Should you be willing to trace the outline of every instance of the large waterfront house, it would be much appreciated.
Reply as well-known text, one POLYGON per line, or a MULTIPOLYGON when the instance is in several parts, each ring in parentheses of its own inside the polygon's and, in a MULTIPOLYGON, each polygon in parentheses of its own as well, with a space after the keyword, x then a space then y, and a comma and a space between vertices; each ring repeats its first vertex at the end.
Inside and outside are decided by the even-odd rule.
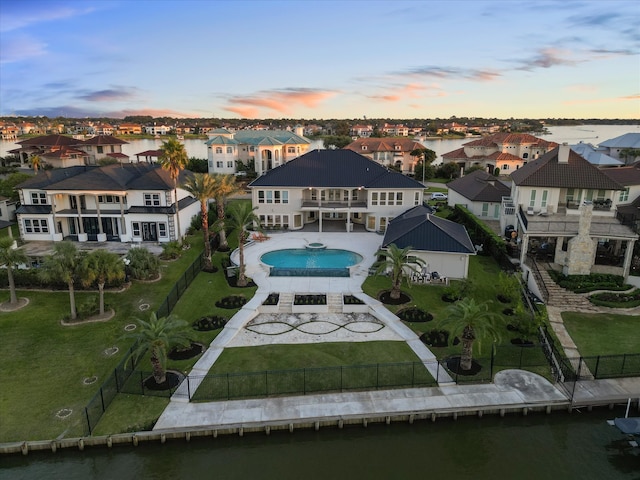
POLYGON ((457 163, 461 168, 466 169, 479 166, 491 173, 498 169, 501 175, 507 175, 529 162, 534 160, 557 147, 557 143, 544 140, 529 134, 517 133, 496 133, 464 144, 461 148, 441 155, 444 163, 457 163))
POLYGON ((498 178, 482 170, 476 170, 468 174, 463 176, 448 183, 448 206, 463 205, 476 216, 488 220, 499 220, 502 213, 502 198, 510 195, 510 187, 501 182, 498 178))
POLYGON ((238 161, 246 166, 253 161, 258 176, 304 154, 309 148, 311 142, 301 135, 303 128, 299 127, 296 133, 285 130, 245 130, 234 132, 221 128, 214 129, 208 132, 209 139, 206 143, 208 155, 208 173, 233 174, 238 171, 238 161))
POLYGON ((512 225, 517 233, 517 241, 520 246, 520 262, 526 272, 529 267, 526 263, 536 260, 545 262, 567 274, 607 273, 628 276, 635 242, 638 236, 633 230, 616 218, 617 205, 629 203, 624 185, 614 179, 563 144, 511 173, 512 183, 511 196, 503 198, 503 214, 501 218, 501 230, 512 225))
POLYGON ((42 162, 40 169, 48 165, 55 168, 63 168, 88 165, 95 165, 107 158, 120 162, 129 162, 129 157, 122 152, 122 145, 129 143, 110 135, 98 135, 86 140, 82 140, 67 136, 55 134, 35 137, 16 142, 21 147, 8 152, 18 155, 21 164, 27 167, 32 156, 39 156, 42 162))
POLYGON ((425 149, 426 147, 417 141, 407 138, 359 138, 345 147, 345 149, 351 150, 369 158, 378 163, 384 166, 392 166, 399 169, 404 174, 413 174, 419 157, 410 155, 416 150, 425 149))
POLYGON ((417 205, 391 220, 386 230, 382 244, 383 249, 394 243, 399 248, 410 248, 409 255, 421 259, 424 263, 424 269, 429 275, 436 271, 440 278, 464 279, 468 277, 469 256, 475 255, 475 248, 464 226, 443 218, 437 217, 430 208, 424 205, 417 205))
MULTIPOLYGON (((181 188, 177 188, 177 198, 174 197, 174 185, 169 173, 158 165, 140 163, 136 164, 113 164, 105 166, 77 166, 61 169, 45 170, 17 186, 21 205, 16 211, 21 238, 26 241, 59 241, 66 239, 82 242, 91 241, 141 242, 167 242, 181 238, 185 233, 193 216, 200 212, 200 203, 181 188), (178 216, 181 231, 177 232, 178 216)), ((182 172, 181 177, 187 176, 189 172, 182 172)))
POLYGON ((627 133, 620 136, 604 141, 598 145, 598 150, 601 150, 605 154, 616 159, 620 159, 629 164, 634 162, 640 160, 640 133, 627 133))
POLYGON ((252 201, 263 227, 298 230, 310 224, 317 224, 317 231, 322 232, 325 224, 338 225, 340 230, 348 232, 359 229, 375 232, 385 231, 389 221, 415 206, 423 203, 423 185, 409 177, 388 169, 374 161, 351 150, 314 150, 268 171, 249 184, 252 194, 252 201))

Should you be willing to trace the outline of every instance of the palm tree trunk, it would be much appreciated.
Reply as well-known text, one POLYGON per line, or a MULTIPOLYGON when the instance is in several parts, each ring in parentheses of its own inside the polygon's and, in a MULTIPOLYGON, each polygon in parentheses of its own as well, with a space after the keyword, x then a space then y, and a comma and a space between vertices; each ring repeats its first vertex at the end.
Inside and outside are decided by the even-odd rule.
POLYGON ((178 240, 182 239, 181 233, 180 218, 180 214, 178 205, 177 188, 177 180, 174 180, 175 187, 174 188, 174 196, 176 208, 177 233, 176 238, 178 240))
POLYGON ((473 339, 466 338, 463 334, 462 343, 462 352, 460 362, 460 368, 467 371, 471 369, 472 365, 472 355, 473 339))
POLYGON ((239 247, 239 272, 237 285, 242 287, 246 286, 247 283, 245 275, 244 252, 244 241, 245 239, 243 234, 240 238, 239 247))
POLYGON ((211 246, 209 240, 208 215, 207 205, 206 201, 202 201, 201 205, 202 227, 204 239, 204 248, 205 270, 212 270, 211 253, 211 246))
POLYGON ((152 366, 153 376, 157 384, 163 384, 166 380, 166 372, 164 368, 157 355, 153 353, 150 358, 152 366))
POLYGON ((71 319, 74 320, 77 318, 77 314, 75 300, 74 284, 72 279, 68 282, 70 301, 71 315, 71 319))
POLYGON ((394 278, 390 295, 391 298, 396 300, 400 298, 401 294, 401 278, 394 278))
POLYGON ((216 198, 216 207, 219 225, 220 229, 219 233, 220 239, 220 243, 219 248, 224 251, 229 249, 228 242, 226 234, 224 221, 225 217, 224 198, 216 198))
POLYGON ((17 298, 14 279, 12 269, 10 265, 7 265, 7 270, 8 280, 10 292, 10 303, 12 304, 16 304, 17 302, 17 298))
POLYGON ((104 287, 105 283, 103 281, 102 283, 98 283, 99 293, 99 311, 100 315, 104 315, 104 287))

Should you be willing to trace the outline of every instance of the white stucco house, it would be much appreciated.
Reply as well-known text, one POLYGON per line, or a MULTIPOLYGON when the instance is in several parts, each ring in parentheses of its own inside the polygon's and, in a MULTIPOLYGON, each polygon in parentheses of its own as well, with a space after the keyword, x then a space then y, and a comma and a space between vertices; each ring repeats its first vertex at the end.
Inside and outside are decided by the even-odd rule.
POLYGON ((476 170, 469 174, 454 180, 447 184, 448 190, 448 197, 447 201, 449 206, 462 205, 477 217, 489 220, 499 220, 502 212, 502 198, 510 195, 511 188, 492 175, 482 170, 476 170))
MULTIPOLYGON (((54 241, 69 240, 82 242, 93 241, 136 242, 167 242, 181 238, 189 227, 192 217, 200 212, 200 203, 181 188, 177 188, 177 198, 174 197, 174 186, 168 172, 158 165, 143 163, 131 164, 114 164, 102 167, 82 166, 42 171, 18 186, 21 206, 15 211, 21 238, 26 241, 54 241), (180 232, 176 231, 179 217, 180 232)), ((179 185, 190 172, 182 172, 179 185)))
POLYGON ((252 194, 252 201, 263 227, 297 230, 311 224, 316 224, 318 231, 323 231, 323 226, 329 221, 333 226, 339 225, 341 230, 349 232, 358 229, 382 232, 386 230, 388 222, 408 209, 423 203, 423 185, 409 177, 393 171, 351 150, 314 150, 268 171, 249 184, 252 194))

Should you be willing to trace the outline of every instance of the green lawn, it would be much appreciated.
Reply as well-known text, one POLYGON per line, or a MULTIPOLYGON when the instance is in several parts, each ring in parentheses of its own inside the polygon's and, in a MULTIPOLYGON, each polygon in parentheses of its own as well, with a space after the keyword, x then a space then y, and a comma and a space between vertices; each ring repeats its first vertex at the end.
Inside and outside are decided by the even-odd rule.
POLYGON ((634 316, 611 314, 591 314, 571 312, 563 312, 562 317, 566 328, 582 356, 634 354, 640 354, 640 316, 634 316))

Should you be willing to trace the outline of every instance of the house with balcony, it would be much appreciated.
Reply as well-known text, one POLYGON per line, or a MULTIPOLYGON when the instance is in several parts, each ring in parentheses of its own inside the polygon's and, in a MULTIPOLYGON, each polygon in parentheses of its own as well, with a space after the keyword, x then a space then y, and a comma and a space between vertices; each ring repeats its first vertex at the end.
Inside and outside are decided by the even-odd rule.
POLYGON ((299 230, 306 227, 320 232, 329 230, 350 232, 357 231, 385 232, 389 221, 413 207, 423 204, 423 185, 409 177, 388 169, 374 161, 351 150, 314 150, 268 171, 249 184, 254 207, 263 227, 299 230))
POLYGON ((411 152, 418 149, 427 149, 424 145, 412 139, 406 138, 360 138, 343 148, 359 153, 384 166, 392 166, 399 169, 404 175, 413 174, 420 157, 412 156, 411 152))
POLYGON ((488 220, 499 220, 502 214, 502 199, 509 196, 511 191, 510 187, 501 182, 498 178, 482 170, 476 170, 469 174, 454 180, 447 184, 448 190, 448 205, 452 207, 456 205, 462 205, 477 217, 488 220))
MULTIPOLYGON (((174 195, 174 184, 167 171, 157 165, 138 163, 134 164, 113 164, 105 166, 80 166, 42 171, 35 176, 18 185, 21 206, 15 211, 21 238, 25 241, 55 241, 68 240, 82 242, 92 241, 135 242, 167 242, 181 238, 189 227, 192 217, 200 212, 200 203, 181 188, 177 188, 177 199, 174 195), (180 232, 177 232, 179 215, 180 232)), ((182 172, 180 182, 185 179, 189 172, 182 172)))
POLYGON ((511 174, 512 183, 511 196, 503 198, 503 214, 501 218, 501 229, 513 224, 516 233, 511 242, 519 248, 521 266, 526 273, 534 262, 548 263, 550 267, 571 274, 607 273, 628 276, 632 258, 634 244, 638 236, 633 230, 616 218, 616 211, 620 203, 625 187, 572 150, 566 143, 528 163, 511 174))
POLYGON ((491 135, 466 143, 460 148, 442 155, 443 163, 456 163, 462 168, 480 167, 492 174, 498 168, 501 175, 507 175, 520 168, 528 162, 535 159, 557 147, 557 143, 544 140, 529 134, 503 132, 491 135))
POLYGON ((237 162, 241 162, 246 165, 253 161, 257 175, 261 175, 268 171, 304 154, 309 148, 311 141, 302 136, 302 127, 299 128, 297 133, 285 130, 245 130, 234 132, 220 128, 212 130, 206 143, 208 156, 208 173, 232 174, 237 171, 237 162))

